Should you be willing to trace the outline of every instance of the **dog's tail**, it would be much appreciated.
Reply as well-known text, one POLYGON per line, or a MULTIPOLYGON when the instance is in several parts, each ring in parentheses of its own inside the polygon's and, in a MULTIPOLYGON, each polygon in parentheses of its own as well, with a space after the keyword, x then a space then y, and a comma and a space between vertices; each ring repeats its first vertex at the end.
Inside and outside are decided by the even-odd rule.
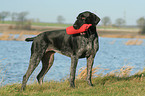
POLYGON ((30 42, 28 41, 33 41, 35 37, 31 37, 33 38, 26 38, 25 41, 30 42))

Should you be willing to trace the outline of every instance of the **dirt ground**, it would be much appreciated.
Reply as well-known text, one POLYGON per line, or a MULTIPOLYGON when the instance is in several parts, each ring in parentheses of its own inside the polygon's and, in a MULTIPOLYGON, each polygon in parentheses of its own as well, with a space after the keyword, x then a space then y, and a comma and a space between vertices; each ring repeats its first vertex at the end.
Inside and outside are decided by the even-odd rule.
MULTIPOLYGON (((54 30, 65 29, 65 27, 61 27, 47 26, 32 26, 32 30, 19 30, 14 29, 14 25, 6 24, 0 24, 0 40, 23 40, 25 39, 24 35, 37 35, 42 32, 47 31, 54 30), (19 35, 16 39, 14 35, 15 35, 18 34, 19 34, 19 35)), ((145 35, 140 35, 139 33, 139 29, 99 29, 98 27, 97 31, 100 37, 116 38, 130 38, 145 39, 145 35)))

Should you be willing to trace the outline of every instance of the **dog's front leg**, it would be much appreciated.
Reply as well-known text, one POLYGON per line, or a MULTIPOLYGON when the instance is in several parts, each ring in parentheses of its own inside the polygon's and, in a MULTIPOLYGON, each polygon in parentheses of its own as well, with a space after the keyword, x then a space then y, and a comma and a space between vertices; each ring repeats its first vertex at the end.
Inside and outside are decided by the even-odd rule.
POLYGON ((71 63, 70 76, 70 87, 75 87, 75 82, 74 84, 75 79, 76 67, 77 67, 78 59, 76 56, 71 56, 71 63))
POLYGON ((92 69, 94 61, 94 58, 91 54, 87 59, 87 81, 90 86, 93 86, 91 79, 92 75, 92 69))

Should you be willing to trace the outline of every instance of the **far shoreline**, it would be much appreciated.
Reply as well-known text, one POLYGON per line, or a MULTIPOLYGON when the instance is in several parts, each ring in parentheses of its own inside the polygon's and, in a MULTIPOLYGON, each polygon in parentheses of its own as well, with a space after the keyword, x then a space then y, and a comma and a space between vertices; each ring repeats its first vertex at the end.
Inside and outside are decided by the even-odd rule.
MULTIPOLYGON (((65 29, 66 27, 50 26, 32 26, 32 30, 20 30, 12 29, 10 28, 14 25, 8 24, 0 24, 0 31, 1 35, 0 36, 0 40, 9 40, 24 41, 25 39, 25 35, 37 35, 43 32, 47 31, 56 30, 65 29), (20 35, 16 38, 15 39, 15 35, 20 35)), ((113 28, 115 29, 111 28, 97 28, 97 30, 99 37, 112 38, 132 38, 141 39, 145 39, 145 35, 143 35, 139 34, 139 32, 140 30, 136 28, 129 29, 128 27, 128 29, 124 28, 113 28)))

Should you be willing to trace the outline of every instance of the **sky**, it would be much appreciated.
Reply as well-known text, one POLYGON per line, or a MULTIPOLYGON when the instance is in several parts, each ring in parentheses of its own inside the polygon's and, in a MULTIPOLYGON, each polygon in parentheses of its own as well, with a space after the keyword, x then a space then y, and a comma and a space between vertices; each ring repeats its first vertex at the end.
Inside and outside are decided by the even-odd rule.
MULTIPOLYGON (((145 17, 145 0, 0 0, 0 12, 5 11, 13 12, 17 12, 17 13, 26 11, 29 12, 27 18, 32 19, 32 18, 35 19, 40 18, 38 19, 42 22, 47 22, 56 23, 57 21, 57 17, 60 15, 64 17, 65 19, 65 23, 74 23, 78 14, 84 11, 90 11, 94 13, 102 19, 102 18, 107 16, 111 18, 112 24, 114 24, 116 19, 121 18, 125 19, 126 21, 126 25, 136 25, 136 20, 140 18, 141 17, 145 17)), ((102 22, 98 23, 101 24, 101 23, 102 22)))

